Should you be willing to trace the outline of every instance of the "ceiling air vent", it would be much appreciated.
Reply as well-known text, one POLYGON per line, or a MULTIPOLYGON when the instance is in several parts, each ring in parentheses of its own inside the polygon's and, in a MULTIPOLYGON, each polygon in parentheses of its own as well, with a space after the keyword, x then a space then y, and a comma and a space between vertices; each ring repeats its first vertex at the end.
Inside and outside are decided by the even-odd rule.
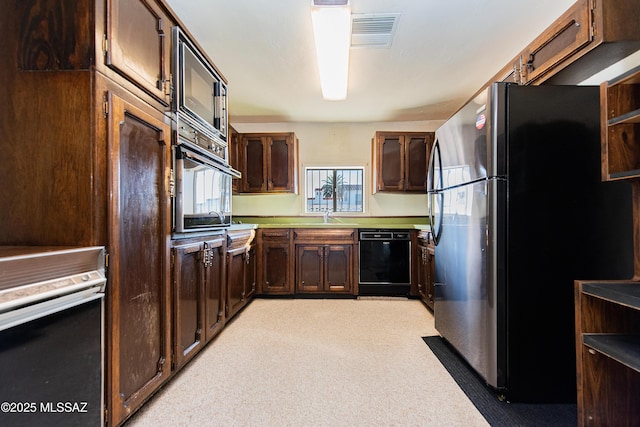
POLYGON ((315 6, 345 6, 349 4, 349 0, 312 0, 312 5, 315 6))
POLYGON ((366 14, 352 14, 352 30, 351 47, 390 48, 397 25, 400 13, 368 13, 366 14))

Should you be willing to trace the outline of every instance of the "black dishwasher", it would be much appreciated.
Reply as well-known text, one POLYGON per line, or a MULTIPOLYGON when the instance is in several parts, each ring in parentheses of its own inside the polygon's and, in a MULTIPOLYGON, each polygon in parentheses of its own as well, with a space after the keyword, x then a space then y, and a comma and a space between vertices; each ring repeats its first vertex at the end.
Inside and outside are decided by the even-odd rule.
POLYGON ((368 296, 409 296, 411 281, 411 232, 407 230, 360 229, 359 236, 359 295, 368 296))
POLYGON ((0 426, 58 426, 99 427, 104 425, 103 378, 103 363, 104 295, 106 283, 103 247, 76 248, 0 247, 0 379, 0 426))

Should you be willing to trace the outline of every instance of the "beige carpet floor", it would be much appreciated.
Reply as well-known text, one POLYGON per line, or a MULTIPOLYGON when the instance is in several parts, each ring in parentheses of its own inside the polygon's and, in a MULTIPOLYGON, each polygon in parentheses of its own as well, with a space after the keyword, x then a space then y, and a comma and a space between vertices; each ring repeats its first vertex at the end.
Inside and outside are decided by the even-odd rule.
POLYGON ((164 426, 487 426, 486 421, 454 381, 420 337, 437 334, 431 313, 417 300, 256 299, 247 307, 197 356, 129 420, 126 427, 164 426))

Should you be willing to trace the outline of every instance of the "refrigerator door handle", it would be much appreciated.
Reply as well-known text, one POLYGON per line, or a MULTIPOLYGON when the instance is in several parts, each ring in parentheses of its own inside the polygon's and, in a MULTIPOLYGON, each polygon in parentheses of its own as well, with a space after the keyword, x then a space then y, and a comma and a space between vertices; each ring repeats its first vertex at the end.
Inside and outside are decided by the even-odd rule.
POLYGON ((442 230, 442 226, 443 212, 442 207, 444 194, 441 193, 443 180, 442 165, 439 142, 437 139, 433 145, 431 156, 429 163, 428 180, 429 206, 429 218, 435 245, 439 242, 442 230), (435 220, 434 207, 435 197, 440 197, 439 212, 438 211, 439 219, 438 223, 435 220))

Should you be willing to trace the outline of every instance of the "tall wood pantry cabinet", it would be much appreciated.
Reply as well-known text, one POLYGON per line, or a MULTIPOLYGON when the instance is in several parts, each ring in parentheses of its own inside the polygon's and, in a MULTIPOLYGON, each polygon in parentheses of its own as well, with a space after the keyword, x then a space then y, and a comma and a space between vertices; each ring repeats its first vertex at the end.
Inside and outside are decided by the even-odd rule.
POLYGON ((0 16, 0 73, 3 106, 0 110, 0 155, 4 163, 0 171, 0 205, 5 206, 0 224, 0 245, 18 245, 105 246, 107 250, 106 329, 106 419, 109 425, 118 425, 142 404, 169 376, 171 371, 170 324, 170 205, 169 188, 171 121, 165 112, 169 104, 170 48, 170 29, 177 23, 161 0, 22 0, 13 2, 3 1, 3 12, 0 16))

